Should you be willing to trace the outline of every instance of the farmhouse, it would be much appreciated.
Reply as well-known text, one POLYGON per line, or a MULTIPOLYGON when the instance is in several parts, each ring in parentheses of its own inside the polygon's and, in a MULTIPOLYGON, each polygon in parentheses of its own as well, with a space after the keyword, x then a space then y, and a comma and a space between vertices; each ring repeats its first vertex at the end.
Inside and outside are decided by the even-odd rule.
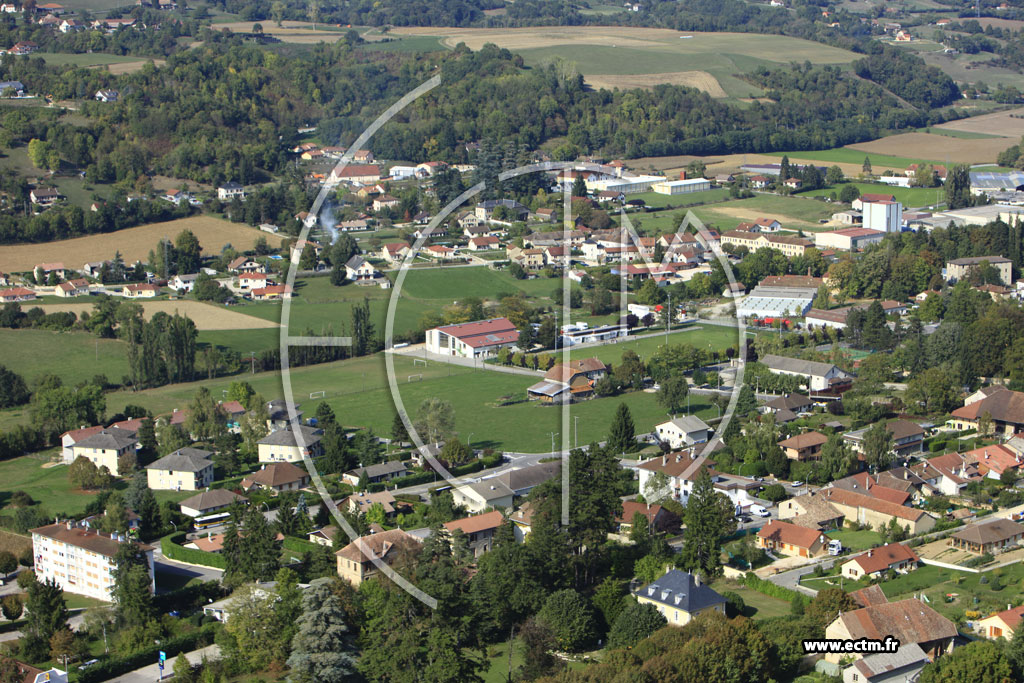
POLYGON ((702 613, 709 611, 725 612, 725 599, 702 581, 700 576, 673 569, 652 583, 642 586, 632 593, 640 604, 651 604, 662 614, 670 625, 683 626, 702 613))
POLYGON ((945 276, 948 282, 956 282, 969 277, 972 270, 981 266, 983 262, 996 269, 1003 284, 1011 287, 1013 283, 1012 274, 1012 260, 1001 256, 982 256, 980 257, 968 257, 951 260, 945 264, 945 276))
POLYGON ((500 241, 497 237, 486 235, 485 236, 473 237, 468 240, 468 246, 469 250, 473 251, 492 250, 500 247, 500 241))
POLYGON ((993 554, 1017 547, 1024 535, 1024 526, 1006 519, 996 519, 970 525, 950 536, 949 545, 955 548, 978 554, 988 553, 993 554))
POLYGON ((493 511, 460 519, 445 523, 443 527, 447 535, 451 536, 457 529, 465 535, 469 548, 472 552, 474 557, 478 557, 492 548, 495 532, 507 521, 501 511, 493 510, 493 511))
POLYGON ((724 475, 712 469, 714 462, 702 455, 698 456, 691 452, 683 451, 654 457, 640 464, 637 469, 639 477, 639 490, 646 491, 647 483, 655 473, 663 473, 668 479, 668 491, 663 491, 685 505, 695 482, 700 472, 706 468, 709 472, 715 489, 728 497, 732 503, 738 507, 754 503, 750 491, 756 491, 761 485, 756 481, 732 475, 724 475))
MULTIPOLYGON (((827 639, 851 640, 861 638, 881 640, 890 635, 900 641, 901 649, 915 643, 933 659, 952 649, 954 639, 958 635, 955 625, 926 604, 914 598, 904 600, 873 605, 841 614, 826 628, 825 635, 827 639)), ((837 663, 843 658, 852 657, 860 659, 863 655, 831 653, 825 656, 826 660, 837 663)))
POLYGON ((492 319, 438 327, 426 331, 426 347, 429 352, 437 354, 470 358, 485 358, 496 354, 500 348, 514 348, 519 338, 519 332, 506 317, 492 319))
POLYGON ((37 282, 43 282, 52 274, 61 279, 65 279, 68 271, 62 262, 54 262, 52 263, 45 263, 37 264, 33 270, 37 282))
POLYGON ((160 293, 160 288, 157 284, 142 283, 140 284, 130 284, 121 289, 122 296, 129 298, 154 298, 160 293))
POLYGON ((396 208, 401 204, 401 200, 388 194, 384 194, 374 199, 372 203, 372 207, 375 212, 378 212, 384 209, 396 208))
POLYGON ((378 574, 378 563, 383 563, 389 567, 412 556, 418 552, 420 543, 416 538, 399 529, 394 529, 371 534, 354 540, 336 553, 338 575, 358 587, 363 581, 378 574))
POLYGON ((669 445, 671 449, 675 450, 701 443, 707 443, 709 428, 700 418, 692 415, 681 416, 655 426, 655 430, 658 440, 669 445))
POLYGON ((816 430, 796 435, 778 442, 779 446, 789 459, 801 461, 820 459, 822 446, 827 442, 828 438, 816 430))
MULTIPOLYGON (((89 529, 81 523, 68 520, 37 528, 31 530, 34 562, 32 569, 39 580, 55 582, 66 592, 79 594, 110 602, 114 585, 115 558, 122 543, 129 541, 126 535, 105 533, 89 529)), ((154 547, 140 544, 139 548, 146 560, 149 577, 149 591, 154 591, 153 555, 154 547)))
POLYGON ((978 429, 980 419, 987 414, 991 419, 995 433, 1010 436, 1024 430, 1024 393, 1010 390, 1000 385, 986 388, 985 394, 977 399, 979 392, 969 397, 965 405, 952 411, 951 418, 947 424, 958 430, 978 429))
POLYGON ((475 214, 478 219, 486 221, 491 221, 496 220, 496 213, 504 216, 503 222, 526 220, 529 214, 529 209, 518 202, 508 199, 502 199, 500 200, 486 200, 476 205, 475 210, 475 214))
POLYGON ((75 443, 71 446, 72 454, 72 461, 79 456, 84 457, 92 462, 97 468, 105 466, 112 475, 121 476, 127 474, 119 470, 119 461, 121 457, 129 454, 134 455, 137 449, 138 441, 133 433, 114 428, 101 430, 84 439, 75 443))
POLYGON ((179 293, 187 293, 192 291, 199 276, 197 272, 193 274, 180 274, 176 275, 169 281, 168 286, 179 293))
POLYGON ((977 624, 977 631, 985 637, 993 639, 1000 638, 1011 640, 1016 630, 1024 617, 1024 605, 1002 611, 980 620, 977 624))
POLYGON ((841 571, 843 576, 856 580, 866 577, 878 578, 887 571, 903 574, 907 573, 917 568, 919 559, 913 549, 904 544, 894 543, 871 549, 857 556, 842 564, 841 571))
POLYGON ((199 490, 212 484, 214 477, 214 465, 210 458, 213 452, 187 447, 173 452, 146 466, 148 485, 152 490, 199 490))
POLYGON ((248 502, 246 498, 226 489, 210 489, 184 500, 178 503, 182 514, 193 517, 205 516, 225 509, 236 502, 248 502))
POLYGON ((323 454, 321 442, 322 430, 309 427, 300 424, 297 431, 301 438, 297 438, 297 432, 290 429, 280 429, 272 432, 258 441, 258 461, 262 463, 291 462, 300 462, 306 457, 316 458, 323 454))
POLYGON ((912 535, 923 533, 931 530, 935 525, 936 519, 924 511, 877 498, 857 492, 835 487, 820 490, 817 495, 824 501, 832 505, 838 512, 842 513, 847 521, 870 525, 877 528, 881 525, 887 525, 894 519, 912 535))
POLYGON ((841 528, 844 520, 844 515, 820 497, 810 494, 805 494, 782 502, 778 504, 779 517, 793 524, 820 531, 824 531, 841 528))
POLYGON ((823 555, 826 549, 827 537, 818 530, 794 524, 773 519, 758 531, 756 539, 757 547, 776 552, 783 555, 812 558, 823 555))
POLYGON ((242 489, 248 491, 254 488, 262 488, 277 493, 284 491, 297 490, 304 488, 309 484, 310 478, 306 471, 288 462, 280 462, 264 465, 262 469, 242 479, 241 483, 242 489))
POLYGON ((381 178, 380 170, 378 166, 371 164, 351 164, 341 168, 335 167, 328 178, 328 183, 332 184, 342 182, 365 184, 378 182, 381 178))
POLYGON ((842 370, 833 364, 804 360, 769 354, 759 359, 773 374, 782 375, 797 376, 805 378, 807 388, 811 391, 825 391, 835 384, 851 378, 850 374, 842 370))

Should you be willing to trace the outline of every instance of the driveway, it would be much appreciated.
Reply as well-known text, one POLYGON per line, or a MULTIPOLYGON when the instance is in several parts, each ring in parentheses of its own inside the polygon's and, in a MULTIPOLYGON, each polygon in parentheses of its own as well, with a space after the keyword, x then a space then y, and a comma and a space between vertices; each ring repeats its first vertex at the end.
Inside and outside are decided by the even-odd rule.
MULTIPOLYGON (((107 683, 148 683, 171 678, 175 658, 171 658, 166 662, 162 678, 157 663, 146 666, 115 678, 109 679, 107 683)), ((220 654, 219 646, 211 645, 204 648, 186 654, 188 661, 194 665, 201 663, 202 659, 218 659, 220 654)))

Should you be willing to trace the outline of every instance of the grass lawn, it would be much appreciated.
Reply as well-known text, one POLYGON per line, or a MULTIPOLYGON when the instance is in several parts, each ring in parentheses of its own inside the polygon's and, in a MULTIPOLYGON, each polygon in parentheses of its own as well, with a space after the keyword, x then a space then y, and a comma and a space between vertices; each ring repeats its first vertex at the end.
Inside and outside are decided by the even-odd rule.
POLYGON ((71 593, 64 591, 63 596, 68 609, 85 609, 93 607, 110 605, 110 603, 100 600, 77 594, 71 593))
MULTIPOLYGON (((944 193, 942 188, 923 188, 913 187, 905 188, 890 186, 880 183, 872 183, 859 182, 853 183, 862 195, 868 193, 892 195, 906 207, 916 207, 932 205, 944 199, 944 193)), ((830 188, 810 191, 800 196, 826 196, 833 192, 838 194, 844 185, 838 185, 830 188)))
POLYGON ((846 529, 827 532, 827 535, 831 538, 840 540, 844 548, 849 548, 856 551, 865 550, 882 544, 882 540, 881 536, 878 532, 869 530, 861 530, 857 531, 846 529))
POLYGON ((49 65, 73 65, 83 67, 88 67, 118 63, 135 62, 149 58, 136 56, 124 56, 102 53, 83 53, 79 54, 63 53, 46 53, 40 52, 35 55, 42 58, 49 65))
POLYGON ((932 607, 948 618, 955 619, 963 614, 964 610, 976 610, 985 613, 1004 609, 1020 591, 1021 584, 1024 579, 1024 564, 1019 563, 980 574, 969 573, 926 565, 911 573, 879 584, 890 601, 911 597, 916 593, 926 595, 932 607), (997 575, 1001 578, 999 590, 992 590, 992 578, 997 575), (945 601, 946 594, 957 594, 950 603, 945 601), (983 584, 983 578, 989 582, 983 584))
POLYGON ((420 52, 432 52, 446 49, 441 43, 439 38, 434 36, 394 36, 386 41, 369 42, 358 46, 359 50, 370 52, 393 52, 397 53, 420 52))
POLYGON ((16 330, 4 328, 0 330, 0 345, 4 349, 3 363, 23 376, 30 384, 46 373, 58 373, 66 385, 72 385, 104 373, 111 381, 119 381, 129 370, 124 343, 118 340, 102 339, 85 332, 57 332, 33 329, 16 330))
MULTIPOLYGON (((484 683, 506 683, 509 679, 509 643, 507 641, 486 647, 485 667, 481 674, 484 683)), ((512 643, 511 669, 513 673, 524 664, 524 656, 523 645, 517 637, 512 643)))
POLYGON ((709 190, 678 195, 667 195, 654 192, 649 192, 629 195, 628 200, 640 199, 644 201, 648 207, 664 207, 669 206, 676 207, 721 201, 728 198, 730 191, 726 188, 715 188, 709 190))
POLYGON ((790 602, 772 597, 751 589, 731 580, 721 579, 711 584, 712 588, 720 594, 727 591, 735 593, 742 598, 746 606, 745 614, 748 618, 759 619, 790 615, 790 602))
MULTIPOLYGON (((68 468, 64 466, 42 467, 47 458, 32 456, 24 456, 0 462, 0 481, 4 482, 3 490, 9 492, 23 490, 35 500, 41 502, 42 506, 49 514, 63 516, 80 514, 95 497, 94 493, 84 492, 78 489, 72 489, 68 477, 68 468)), ((8 497, 4 495, 1 499, 5 505, 8 497)), ((47 451, 48 456, 56 451, 47 451)))
POLYGON ((738 223, 752 220, 762 216, 778 218, 787 228, 800 228, 807 229, 820 228, 818 220, 830 218, 833 206, 820 201, 798 196, 781 196, 770 194, 759 194, 754 197, 709 206, 693 208, 693 212, 704 222, 726 230, 735 229, 738 223))
MULTIPOLYGON (((643 337, 632 337, 621 340, 617 343, 573 350, 570 355, 573 359, 596 357, 608 364, 618 364, 621 360, 622 355, 627 349, 635 351, 645 361, 666 343, 664 334, 643 337)), ((669 345, 689 344, 698 348, 709 348, 721 351, 737 344, 738 336, 736 329, 719 326, 702 326, 697 325, 674 331, 668 337, 669 345)), ((557 352, 559 359, 561 354, 557 352)))
POLYGON ((247 358, 251 351, 259 352, 268 349, 278 348, 280 341, 280 329, 268 328, 263 329, 233 330, 207 330, 198 332, 198 341, 200 345, 212 345, 236 351, 247 358))

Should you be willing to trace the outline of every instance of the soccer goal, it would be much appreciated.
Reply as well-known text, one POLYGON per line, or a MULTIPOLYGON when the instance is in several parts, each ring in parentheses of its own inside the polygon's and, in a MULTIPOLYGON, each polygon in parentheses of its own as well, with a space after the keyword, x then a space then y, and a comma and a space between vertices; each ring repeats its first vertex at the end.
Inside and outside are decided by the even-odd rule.
POLYGON ((427 366, 427 360, 425 359, 413 358, 413 366, 416 367, 417 365, 421 365, 425 367, 427 366))
POLYGON ((309 397, 311 400, 317 398, 325 398, 325 391, 314 391, 309 394, 309 397))
POLYGON ((410 383, 414 381, 418 381, 422 379, 422 374, 412 374, 407 377, 407 382, 410 383))

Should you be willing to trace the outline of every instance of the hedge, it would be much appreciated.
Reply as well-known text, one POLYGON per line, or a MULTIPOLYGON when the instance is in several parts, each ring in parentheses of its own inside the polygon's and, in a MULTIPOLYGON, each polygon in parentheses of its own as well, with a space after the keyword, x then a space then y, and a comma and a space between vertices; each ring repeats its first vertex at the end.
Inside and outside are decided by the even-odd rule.
POLYGON ((160 651, 164 651, 169 660, 182 652, 189 652, 212 644, 219 624, 208 624, 196 630, 173 638, 163 640, 158 644, 122 658, 112 658, 101 661, 91 666, 78 676, 79 683, 98 683, 157 662, 160 651))
POLYGON ((199 550, 185 548, 178 543, 186 538, 186 532, 179 532, 161 539, 161 547, 163 555, 169 559, 199 565, 222 569, 226 568, 225 558, 221 555, 199 550))
POLYGON ((289 536, 286 535, 282 543, 282 548, 296 552, 303 553, 308 551, 312 551, 320 547, 318 544, 305 540, 289 536))
MULTIPOLYGON (((449 468, 449 472, 454 476, 463 476, 475 473, 481 470, 495 467, 503 462, 503 456, 499 453, 495 453, 490 456, 485 456, 467 464, 449 468)), ((392 487, 403 488, 435 481, 435 472, 427 471, 408 475, 391 480, 388 484, 392 487)), ((377 492, 383 490, 384 484, 371 484, 367 487, 370 492, 377 492)))
POLYGON ((168 612, 176 609, 184 615, 193 610, 199 610, 207 603, 228 597, 231 591, 227 589, 218 581, 207 581, 189 585, 182 588, 164 593, 156 594, 153 598, 153 604, 159 612, 168 612))
POLYGON ((743 583, 746 587, 769 596, 787 601, 792 601, 794 597, 799 596, 803 598, 802 594, 790 589, 779 586, 767 580, 761 578, 752 572, 747 572, 744 576, 743 583))

